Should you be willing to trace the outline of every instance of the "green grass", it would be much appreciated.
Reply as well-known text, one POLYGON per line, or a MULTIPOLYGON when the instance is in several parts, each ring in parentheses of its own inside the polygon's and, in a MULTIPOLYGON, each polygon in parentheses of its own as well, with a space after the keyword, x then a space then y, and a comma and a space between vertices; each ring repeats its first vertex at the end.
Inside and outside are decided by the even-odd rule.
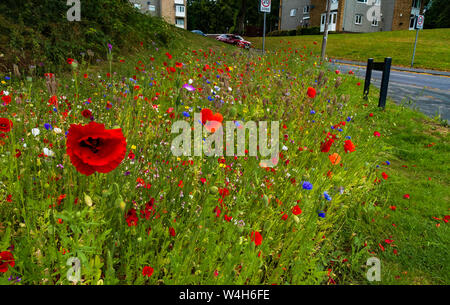
POLYGON ((450 177, 448 158, 450 150, 448 127, 443 126, 410 109, 388 104, 386 112, 374 115, 379 124, 387 131, 383 139, 388 150, 382 154, 391 165, 381 164, 380 171, 385 171, 389 177, 373 194, 374 204, 355 210, 351 217, 347 233, 356 233, 354 238, 374 240, 369 250, 379 253, 382 264, 382 284, 448 284, 450 278, 449 225, 442 220, 445 215, 449 215, 450 203, 448 192, 450 177), (385 238, 393 240, 392 244, 384 243, 385 238), (410 199, 403 199, 404 194, 410 194, 410 199), (380 252, 379 242, 386 250, 380 252), (395 211, 390 208, 395 205, 395 211))
POLYGON ((449 284, 449 223, 433 220, 449 214, 448 185, 448 128, 416 112, 389 102, 386 111, 377 108, 377 90, 372 90, 368 101, 362 100, 362 88, 354 75, 337 75, 318 64, 314 47, 278 50, 264 57, 186 32, 177 31, 178 38, 165 48, 145 44, 137 53, 122 58, 113 53, 111 79, 106 75, 110 70, 109 64, 94 66, 81 59, 70 75, 58 75, 58 113, 48 103, 50 96, 42 77, 30 81, 13 78, 0 84, 0 90, 7 90, 13 98, 11 104, 2 107, 0 117, 11 119, 15 126, 0 139, 0 251, 12 251, 16 264, 0 275, 0 284, 15 284, 8 277, 23 279, 18 284, 67 284, 67 259, 73 256, 81 259, 81 284, 327 284, 369 284, 365 277, 367 259, 376 255, 382 262, 382 284, 449 284), (254 157, 225 157, 225 165, 215 157, 174 157, 170 150, 172 124, 179 119, 194 124, 193 114, 202 107, 221 113, 225 120, 280 121, 280 146, 286 146, 279 164, 273 171, 261 168, 254 157), (95 120, 109 129, 121 127, 127 142, 127 154, 121 164, 111 172, 87 177, 78 172, 67 155, 65 133, 74 123, 87 124, 90 120, 81 116, 83 109, 91 109, 95 120), (154 214, 148 220, 140 217, 136 225, 127 225, 125 214, 134 208, 139 216, 151 197, 155 199, 154 214), (338 136, 329 153, 321 152, 321 143, 329 132, 338 136), (346 153, 343 146, 347 136, 357 146, 354 152, 346 153), (190 80, 203 91, 188 92, 181 87, 190 80), (261 232, 263 242, 258 246, 250 239, 253 231, 261 232), (331 165, 330 153, 338 153, 342 158, 340 165, 331 165), (62 135, 44 128, 45 122, 62 129, 62 135), (146 265, 155 269, 152 277, 146 277, 141 273, 146 265), (308 87, 314 87, 318 93, 313 99, 306 95, 308 87), (51 148, 56 155, 50 157, 42 156, 43 148, 51 148), (175 66, 177 62, 184 64, 173 73, 167 72, 167 66, 175 66), (313 183, 313 190, 302 189, 303 180, 313 183), (291 210, 297 203, 303 211, 296 217, 291 210), (33 136, 32 128, 39 128, 41 135, 33 136), (229 195, 223 196, 218 189, 228 189, 229 195), (332 198, 331 202, 324 199, 325 190, 332 198), (224 219, 224 214, 234 217, 230 223, 224 219), (148 187, 137 187, 141 178, 148 187), (383 241, 388 238, 395 241, 390 246, 383 241), (408 200, 401 198, 406 192, 412 197, 408 200), (390 175, 386 181, 382 177, 382 171, 390 175), (319 216, 319 211, 325 211, 325 219, 319 216), (59 195, 67 196, 58 204, 59 195), (380 132, 381 137, 374 137, 374 131, 380 132), (173 227, 177 235, 168 234, 173 227))
MULTIPOLYGON (((416 31, 391 31, 389 32, 384 32, 357 34, 330 34, 328 39, 327 54, 329 58, 343 59, 366 62, 368 58, 373 58, 377 61, 383 61, 385 57, 393 57, 393 65, 410 67, 412 57, 416 31)), ((414 64, 414 68, 421 68, 446 71, 450 71, 450 51, 448 47, 450 44, 450 29, 434 29, 430 30, 420 30, 419 35, 414 64)), ((315 51, 320 53, 322 39, 321 35, 306 35, 302 36, 276 37, 266 37, 266 44, 268 49, 279 49, 287 47, 297 48, 301 48, 305 45, 309 48, 313 47, 315 51), (314 40, 318 45, 313 45, 314 40)), ((248 38, 251 42, 255 43, 255 47, 262 48, 262 38, 248 38)))

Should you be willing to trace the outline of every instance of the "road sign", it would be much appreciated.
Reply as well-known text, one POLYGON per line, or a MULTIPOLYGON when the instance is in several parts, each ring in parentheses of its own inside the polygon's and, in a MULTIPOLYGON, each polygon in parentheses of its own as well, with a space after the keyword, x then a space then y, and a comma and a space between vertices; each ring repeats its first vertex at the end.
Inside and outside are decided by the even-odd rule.
POLYGON ((416 29, 423 29, 424 23, 424 15, 418 15, 416 21, 416 29))
POLYGON ((271 11, 271 0, 261 0, 261 6, 260 11, 266 13, 270 13, 271 11))

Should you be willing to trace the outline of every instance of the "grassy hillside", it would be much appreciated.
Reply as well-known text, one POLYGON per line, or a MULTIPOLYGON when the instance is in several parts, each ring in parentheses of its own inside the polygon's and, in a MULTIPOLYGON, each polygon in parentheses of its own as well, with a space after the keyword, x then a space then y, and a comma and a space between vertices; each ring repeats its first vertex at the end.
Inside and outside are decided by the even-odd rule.
MULTIPOLYGON (((385 57, 393 57, 393 65, 410 67, 412 57, 416 31, 391 31, 389 32, 383 32, 359 34, 330 34, 328 40, 327 51, 327 55, 332 58, 345 59, 366 62, 371 57, 378 61, 383 61, 385 57)), ((448 47, 450 44, 450 29, 433 29, 419 31, 419 36, 414 64, 414 68, 422 68, 447 71, 450 71, 450 51, 448 47)), ((315 52, 320 52, 322 39, 321 35, 307 35, 303 36, 275 37, 267 37, 266 40, 267 47, 271 49, 279 49, 285 46, 279 42, 290 42, 291 48, 301 48, 305 45, 311 45, 315 40, 317 43, 314 48, 315 52)), ((262 38, 247 38, 251 41, 255 43, 255 47, 262 48, 262 38)))
POLYGON ((0 72, 13 72, 13 64, 17 64, 21 73, 26 74, 30 72, 30 66, 34 74, 42 74, 50 71, 57 72, 63 67, 68 68, 65 64, 67 58, 78 58, 82 56, 94 63, 98 60, 106 60, 109 44, 114 48, 116 55, 127 54, 135 52, 139 49, 152 45, 165 46, 179 38, 179 33, 174 26, 169 25, 158 18, 152 18, 142 14, 132 7, 128 0, 90 0, 82 1, 81 10, 81 21, 68 22, 67 17, 67 11, 70 7, 66 5, 66 1, 42 0, 3 0, 0 4, 0 72))

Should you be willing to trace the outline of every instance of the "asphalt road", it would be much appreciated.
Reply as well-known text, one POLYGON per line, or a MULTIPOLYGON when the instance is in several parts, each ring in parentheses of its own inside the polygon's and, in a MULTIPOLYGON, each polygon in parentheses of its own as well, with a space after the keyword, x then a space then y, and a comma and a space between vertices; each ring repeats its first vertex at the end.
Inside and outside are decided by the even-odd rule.
MULTIPOLYGON (((398 104, 403 104, 409 107, 417 109, 430 117, 434 117, 438 115, 444 120, 450 121, 450 77, 446 76, 432 75, 426 74, 391 70, 390 79, 388 90, 388 96, 394 100, 398 104)), ((348 73, 351 69, 357 76, 362 78, 361 87, 361 94, 362 96, 366 66, 358 66, 339 63, 333 63, 330 68, 338 69, 343 73, 348 73)), ((374 85, 380 87, 382 71, 373 71, 372 74, 371 86, 374 85)))

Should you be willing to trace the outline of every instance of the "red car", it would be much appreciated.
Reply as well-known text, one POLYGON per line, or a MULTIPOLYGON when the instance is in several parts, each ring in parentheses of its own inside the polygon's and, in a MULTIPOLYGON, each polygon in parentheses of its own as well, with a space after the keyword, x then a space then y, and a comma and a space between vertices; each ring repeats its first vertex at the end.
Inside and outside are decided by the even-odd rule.
POLYGON ((216 40, 220 41, 241 47, 246 49, 250 49, 251 47, 251 42, 244 40, 241 36, 232 34, 222 34, 217 37, 216 40))

